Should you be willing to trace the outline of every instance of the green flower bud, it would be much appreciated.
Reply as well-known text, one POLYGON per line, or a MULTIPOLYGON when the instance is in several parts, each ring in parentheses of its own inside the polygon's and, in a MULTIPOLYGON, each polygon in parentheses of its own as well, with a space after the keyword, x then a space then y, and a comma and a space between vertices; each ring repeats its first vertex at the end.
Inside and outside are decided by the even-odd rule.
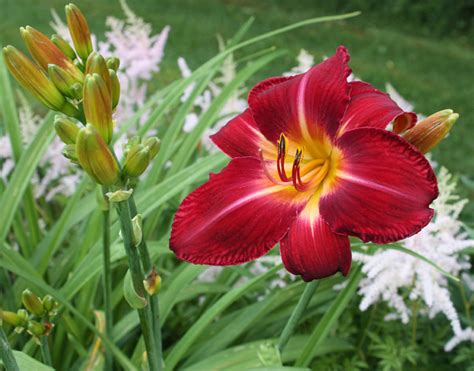
POLYGON ((156 157, 160 149, 161 145, 161 141, 156 137, 148 137, 150 138, 146 138, 143 142, 143 146, 144 145, 149 149, 150 153, 150 158, 151 160, 156 157))
POLYGON ((125 157, 126 157, 131 148, 132 148, 140 144, 141 143, 141 139, 140 136, 133 136, 128 139, 127 143, 123 144, 123 153, 125 157))
POLYGON ((92 42, 89 27, 86 20, 84 16, 80 10, 77 6, 71 3, 65 7, 67 23, 73 42, 76 51, 80 58, 85 61, 93 49, 92 46, 92 42))
POLYGON ((111 79, 107 65, 105 60, 102 55, 96 52, 92 52, 89 56, 86 63, 86 67, 85 71, 86 75, 98 74, 106 84, 110 96, 112 93, 112 86, 111 79))
POLYGON ((89 124, 84 128, 80 129, 76 141, 76 152, 78 159, 80 165, 97 183, 110 186, 116 183, 119 179, 120 172, 118 164, 115 158, 108 147, 106 143, 94 126, 89 124))
POLYGON ((144 172, 148 166, 150 162, 150 152, 149 148, 141 144, 139 144, 131 148, 127 154, 124 165, 123 170, 124 175, 132 178, 140 176, 144 172))
POLYGON ((94 73, 93 75, 87 75, 85 80, 83 94, 83 101, 84 111, 87 123, 93 125, 101 135, 107 144, 111 143, 113 132, 112 105, 110 95, 106 85, 100 75, 94 73))
POLYGON ((70 160, 70 161, 74 163, 79 164, 79 159, 78 161, 76 150, 76 145, 74 144, 67 144, 64 148, 62 152, 63 156, 70 160))
POLYGON ((24 322, 22 318, 16 313, 8 311, 4 311, 0 310, 0 320, 13 326, 14 327, 19 327, 23 326, 24 322))
POLYGON ((19 309, 17 312, 17 314, 20 318, 24 326, 25 325, 26 325, 29 320, 29 316, 28 312, 24 309, 19 309))
POLYGON ((74 60, 76 57, 76 53, 67 41, 58 35, 57 34, 53 34, 51 38, 51 41, 67 56, 70 60, 74 60))
POLYGON ((32 314, 39 317, 43 316, 45 314, 45 310, 43 305, 39 297, 34 294, 33 292, 28 289, 25 289, 22 294, 22 300, 23 304, 28 311, 32 314))
POLYGON ((119 102, 120 96, 120 83, 117 74, 114 70, 110 69, 109 68, 109 72, 111 81, 111 92, 112 104, 112 108, 115 109, 119 102))
POLYGON ((82 100, 83 96, 83 87, 82 83, 76 83, 71 86, 72 96, 77 100, 82 100))
POLYGON ((56 301, 51 295, 46 295, 43 299, 42 301, 45 309, 48 313, 51 312, 56 309, 58 303, 56 301))
POLYGON ((32 320, 30 320, 28 324, 28 332, 33 336, 39 337, 45 335, 47 332, 46 327, 42 324, 36 321, 32 320))
POLYGON ((78 134, 80 129, 74 122, 63 116, 56 116, 54 122, 54 128, 57 134, 64 144, 75 144, 76 140, 78 134))
POLYGON ((74 97, 74 94, 72 88, 75 83, 74 79, 66 73, 66 71, 54 64, 50 64, 48 67, 48 73, 51 80, 58 89, 65 95, 69 97, 74 97))
POLYGON ((108 57, 106 60, 108 68, 114 70, 115 72, 118 71, 120 64, 120 60, 116 57, 108 57))

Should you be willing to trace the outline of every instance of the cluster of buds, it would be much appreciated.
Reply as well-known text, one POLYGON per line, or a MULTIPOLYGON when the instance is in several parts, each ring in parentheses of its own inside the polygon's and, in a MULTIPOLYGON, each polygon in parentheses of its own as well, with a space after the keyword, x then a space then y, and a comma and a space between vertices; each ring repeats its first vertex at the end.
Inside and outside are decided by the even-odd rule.
POLYGON ((132 138, 127 146, 126 154, 122 166, 118 161, 111 147, 114 127, 113 113, 119 103, 120 95, 120 85, 117 73, 120 63, 119 59, 114 57, 105 58, 93 50, 89 27, 85 18, 77 6, 70 4, 66 6, 66 18, 73 46, 58 35, 54 35, 50 38, 30 26, 19 29, 33 60, 31 60, 11 45, 3 49, 7 66, 17 81, 48 108, 62 113, 56 116, 54 125, 56 133, 65 145, 63 155, 83 168, 96 183, 107 186, 120 186, 141 175, 158 152, 160 144, 158 138, 147 138, 143 142, 138 138, 132 138))
POLYGON ((0 310, 0 320, 14 327, 17 333, 21 333, 26 330, 30 335, 37 339, 42 336, 48 336, 53 327, 51 320, 57 315, 58 309, 58 304, 51 295, 46 295, 41 299, 29 289, 25 289, 22 294, 22 301, 25 309, 20 309, 16 312, 0 310))

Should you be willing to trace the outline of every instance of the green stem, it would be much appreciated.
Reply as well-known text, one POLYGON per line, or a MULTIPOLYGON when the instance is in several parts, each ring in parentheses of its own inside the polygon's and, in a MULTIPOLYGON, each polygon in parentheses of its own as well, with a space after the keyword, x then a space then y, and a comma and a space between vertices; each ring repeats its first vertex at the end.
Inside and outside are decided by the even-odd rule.
MULTIPOLYGON (((155 338, 155 344, 157 348, 157 351, 159 363, 159 370, 162 370, 163 366, 162 345, 162 339, 160 322, 159 313, 159 301, 158 294, 150 296, 150 301, 153 323, 155 338)), ((143 267, 145 272, 150 272, 153 267, 151 259, 146 242, 146 238, 144 236, 138 248, 143 267)), ((132 194, 129 200, 129 205, 132 217, 138 214, 137 209, 134 199, 132 194)))
POLYGON ((302 315, 310 301, 319 284, 320 280, 313 280, 305 285, 305 288, 299 300, 283 330, 280 336, 278 343, 278 347, 281 354, 292 335, 302 315))
MULTIPOLYGON (((130 209, 127 201, 117 202, 117 210, 120 222, 123 240, 125 249, 128 259, 129 267, 134 288, 137 294, 148 299, 148 295, 144 289, 143 282, 144 276, 140 262, 138 252, 133 243, 133 234, 130 209)), ((148 305, 141 309, 137 309, 147 352, 147 357, 150 371, 157 371, 160 369, 155 341, 153 320, 150 305, 148 305)))
MULTIPOLYGON (((110 211, 108 209, 102 211, 103 226, 103 265, 104 269, 103 278, 104 302, 105 322, 105 334, 112 340, 113 324, 112 297, 111 254, 110 247, 110 211)), ((105 370, 113 370, 113 358, 109 349, 105 349, 105 370)), ((104 188, 103 190, 104 194, 108 191, 104 188)))
POLYGON ((41 336, 41 350, 44 363, 49 366, 53 366, 52 365, 51 355, 49 347, 48 338, 47 336, 41 336))
POLYGON ((3 328, 0 323, 0 355, 3 361, 6 371, 19 371, 19 368, 16 362, 16 360, 12 351, 6 335, 3 328))

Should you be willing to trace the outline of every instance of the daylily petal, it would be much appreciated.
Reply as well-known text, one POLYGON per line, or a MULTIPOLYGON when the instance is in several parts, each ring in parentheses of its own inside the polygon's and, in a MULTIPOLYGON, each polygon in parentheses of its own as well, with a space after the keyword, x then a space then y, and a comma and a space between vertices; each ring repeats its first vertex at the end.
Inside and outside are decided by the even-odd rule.
POLYGON ((351 264, 352 257, 351 253, 349 240, 347 236, 333 233, 326 222, 322 218, 315 207, 310 202, 298 217, 293 223, 288 233, 280 243, 280 250, 283 262, 287 270, 294 274, 301 275, 305 281, 309 281, 329 276, 340 271, 344 275, 348 274, 351 264))
POLYGON ((225 153, 231 157, 245 157, 247 156, 259 158, 259 149, 271 151, 272 149, 276 157, 276 147, 264 137, 258 128, 249 109, 248 109, 230 121, 221 129, 215 134, 210 137, 213 142, 225 153))
POLYGON ((351 71, 347 64, 349 57, 347 50, 342 46, 337 49, 336 54, 311 69, 306 73, 289 78, 271 79, 259 84, 249 95, 249 105, 256 123, 267 139, 275 144, 282 132, 292 141, 303 143, 311 143, 314 139, 333 138, 336 133, 348 103, 350 90, 347 78, 351 71))
POLYGON ((386 94, 378 90, 368 83, 359 81, 350 82, 351 88, 351 98, 346 112, 342 120, 341 127, 338 134, 341 135, 347 131, 363 127, 371 127, 385 129, 390 122, 394 121, 393 131, 399 133, 408 129, 415 125, 417 118, 415 113, 411 112, 405 112, 386 94))
POLYGON ((397 135, 385 130, 373 128, 362 128, 346 132, 335 142, 336 150, 341 151, 340 163, 332 186, 322 197, 320 203, 321 214, 334 232, 358 236, 364 241, 371 241, 379 243, 388 243, 408 237, 418 232, 429 222, 433 215, 433 210, 428 207, 438 194, 436 177, 428 161, 417 149, 397 135))
POLYGON ((307 196, 297 192, 291 187, 285 187, 273 184, 265 174, 260 160, 249 157, 234 158, 224 170, 218 174, 211 176, 209 181, 190 194, 181 204, 176 214, 171 234, 170 247, 180 259, 199 264, 224 265, 238 264, 258 258, 270 250, 287 232, 289 227, 306 202, 307 196))

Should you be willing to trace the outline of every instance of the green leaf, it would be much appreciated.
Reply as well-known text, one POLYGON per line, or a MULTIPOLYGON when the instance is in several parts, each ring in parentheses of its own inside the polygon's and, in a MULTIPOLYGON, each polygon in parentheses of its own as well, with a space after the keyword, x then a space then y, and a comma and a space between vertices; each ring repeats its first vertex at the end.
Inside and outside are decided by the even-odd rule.
POLYGON ((278 265, 260 276, 253 279, 241 286, 233 289, 223 296, 199 318, 177 343, 165 359, 166 370, 171 370, 175 368, 178 363, 197 339, 211 322, 231 304, 242 296, 250 292, 257 287, 274 274, 281 269, 282 265, 278 265))
POLYGON ((31 178, 38 164, 54 136, 54 132, 52 125, 53 113, 47 115, 31 143, 24 152, 11 177, 10 181, 0 199, 0 205, 2 205, 2 211, 0 215, 0 241, 4 241, 11 226, 15 214, 31 178))
POLYGON ((320 320, 309 338, 295 364, 295 366, 301 367, 308 366, 313 358, 317 353, 318 348, 324 341, 330 330, 348 305, 356 290, 359 282, 362 276, 361 271, 361 265, 357 266, 353 266, 346 286, 339 294, 320 320))
POLYGON ((14 354, 18 364, 20 371, 29 371, 33 370, 38 371, 54 371, 54 369, 40 362, 21 351, 13 351, 14 354))

